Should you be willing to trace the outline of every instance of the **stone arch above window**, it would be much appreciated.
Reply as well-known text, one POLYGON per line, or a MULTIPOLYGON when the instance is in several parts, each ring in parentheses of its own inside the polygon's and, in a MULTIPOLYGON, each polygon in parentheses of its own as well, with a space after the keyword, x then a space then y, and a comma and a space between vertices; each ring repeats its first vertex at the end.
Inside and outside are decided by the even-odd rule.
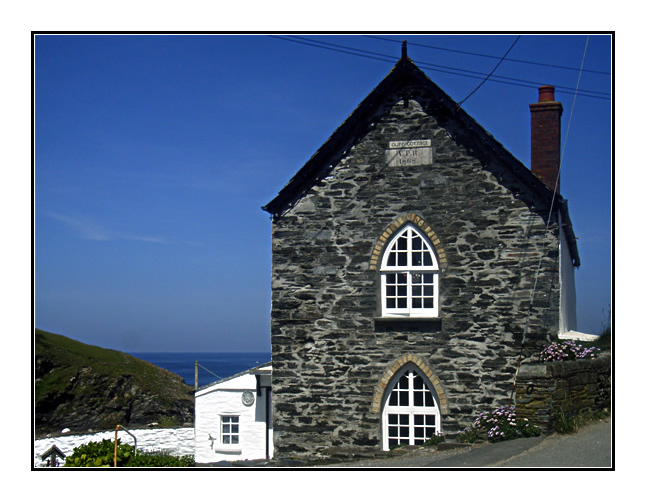
POLYGON ((371 410, 373 413, 380 414, 383 406, 384 394, 391 380, 402 367, 410 363, 426 376, 432 385, 436 393, 440 412, 444 415, 449 413, 447 397, 443 387, 439 379, 428 364, 422 357, 411 354, 407 354, 397 359, 385 370, 375 388, 371 410))
POLYGON ((380 298, 379 309, 381 317, 398 317, 439 318, 440 271, 439 258, 432 243, 428 237, 415 223, 408 222, 393 232, 381 254, 381 262, 379 266, 380 278, 380 298))
POLYGON ((446 255, 440 240, 436 234, 424 219, 414 213, 410 213, 400 217, 387 227, 379 238, 377 243, 374 248, 370 260, 369 270, 377 270, 383 253, 389 241, 392 237, 403 226, 409 223, 414 224, 419 230, 427 236, 435 249, 441 270, 447 267, 446 255))

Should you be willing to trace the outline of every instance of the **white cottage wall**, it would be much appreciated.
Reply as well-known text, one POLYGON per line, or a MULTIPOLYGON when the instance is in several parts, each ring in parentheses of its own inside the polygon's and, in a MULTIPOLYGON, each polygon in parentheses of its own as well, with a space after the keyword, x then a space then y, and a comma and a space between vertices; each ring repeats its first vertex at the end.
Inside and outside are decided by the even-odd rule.
POLYGON ((210 463, 225 460, 264 459, 273 452, 273 431, 266 428, 266 413, 271 411, 267 401, 271 392, 263 388, 260 396, 257 392, 256 375, 247 373, 197 391, 195 397, 195 462, 199 464, 210 463), (224 444, 222 436, 222 417, 238 416, 239 444, 224 444), (243 404, 243 395, 247 391, 253 395, 253 404, 243 404))
POLYGON ((571 331, 577 330, 576 295, 574 268, 571 254, 562 229, 562 225, 560 225, 560 285, 561 289, 560 320, 559 333, 562 334, 571 331))

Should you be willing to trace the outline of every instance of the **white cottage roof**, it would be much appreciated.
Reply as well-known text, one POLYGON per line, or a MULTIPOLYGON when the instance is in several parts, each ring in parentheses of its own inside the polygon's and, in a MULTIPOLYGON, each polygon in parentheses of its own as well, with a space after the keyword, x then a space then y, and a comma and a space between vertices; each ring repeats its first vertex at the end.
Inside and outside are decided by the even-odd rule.
POLYGON ((195 391, 195 398, 218 389, 227 389, 248 388, 252 381, 253 389, 256 386, 255 379, 248 383, 244 381, 246 377, 254 377, 257 375, 271 375, 272 369, 271 361, 231 376, 209 384, 200 388, 195 391))

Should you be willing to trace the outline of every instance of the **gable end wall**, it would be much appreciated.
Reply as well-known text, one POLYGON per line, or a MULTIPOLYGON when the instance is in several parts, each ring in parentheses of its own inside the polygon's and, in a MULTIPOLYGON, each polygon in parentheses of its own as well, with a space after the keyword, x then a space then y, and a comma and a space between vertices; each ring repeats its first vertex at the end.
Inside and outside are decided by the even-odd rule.
POLYGON ((478 413, 508 403, 540 253, 544 255, 529 322, 526 353, 556 335, 558 328, 559 286, 558 275, 558 238, 553 227, 546 233, 544 216, 533 211, 533 200, 493 158, 482 160, 452 138, 468 133, 452 129, 450 117, 432 117, 432 105, 419 97, 405 104, 394 97, 366 133, 321 182, 308 191, 297 204, 272 224, 272 303, 271 326, 274 400, 274 442, 277 456, 322 454, 330 448, 381 449, 380 413, 374 403, 376 390, 391 364, 406 355, 422 359, 441 384, 447 413, 442 419, 444 433, 452 434, 471 424, 478 413), (442 250, 440 277, 440 318, 431 324, 390 323, 383 329, 376 329, 379 307, 378 249, 389 226, 408 215, 417 215, 431 228, 442 250), (384 152, 390 142, 414 139, 432 139, 432 165, 390 167, 384 152))

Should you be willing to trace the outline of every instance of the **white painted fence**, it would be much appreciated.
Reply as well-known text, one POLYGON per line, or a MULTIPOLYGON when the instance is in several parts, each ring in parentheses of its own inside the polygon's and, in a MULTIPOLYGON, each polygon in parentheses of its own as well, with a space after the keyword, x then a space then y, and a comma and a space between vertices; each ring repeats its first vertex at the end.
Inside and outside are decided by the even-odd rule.
MULTIPOLYGON (((127 429, 137 438, 137 451, 163 451, 175 456, 194 455, 195 451, 195 435, 194 428, 185 428, 143 429, 127 429)), ((41 460, 41 455, 54 445, 67 456, 71 455, 75 447, 94 441, 100 441, 104 439, 115 440, 115 430, 87 435, 66 435, 36 440, 34 444, 34 467, 46 467, 46 461, 41 460)), ((134 445, 134 440, 125 430, 119 429, 118 436, 122 443, 134 445)))

